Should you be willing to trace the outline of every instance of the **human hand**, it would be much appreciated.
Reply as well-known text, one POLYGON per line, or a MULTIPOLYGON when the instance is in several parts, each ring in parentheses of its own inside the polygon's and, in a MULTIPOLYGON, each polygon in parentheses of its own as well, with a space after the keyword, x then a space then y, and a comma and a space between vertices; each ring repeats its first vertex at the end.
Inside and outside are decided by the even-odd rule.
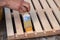
POLYGON ((24 1, 25 0, 4 0, 4 3, 3 4, 7 7, 11 9, 17 10, 18 11, 22 13, 25 12, 29 12, 30 10, 30 4, 29 3, 24 1))

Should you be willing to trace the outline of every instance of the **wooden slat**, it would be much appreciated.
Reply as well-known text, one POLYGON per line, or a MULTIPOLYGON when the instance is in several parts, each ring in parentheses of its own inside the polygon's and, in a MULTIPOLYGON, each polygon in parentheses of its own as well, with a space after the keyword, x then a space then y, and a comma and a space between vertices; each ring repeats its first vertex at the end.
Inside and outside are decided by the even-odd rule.
POLYGON ((18 11, 13 10, 12 16, 13 14, 14 17, 15 25, 17 33, 16 34, 18 35, 22 35, 23 33, 24 35, 23 30, 20 18, 18 11))
MULTIPOLYGON (((52 11, 49 7, 45 0, 40 0, 44 8, 49 19, 55 31, 56 30, 60 30, 59 24, 57 22, 54 16, 53 15, 52 11)), ((49 0, 49 2, 50 2, 50 1, 49 0)))
POLYGON ((7 34, 8 38, 10 36, 14 36, 13 25, 12 24, 12 20, 10 10, 11 9, 5 8, 5 14, 6 24, 7 34))
POLYGON ((53 1, 54 0, 47 0, 49 3, 56 16, 59 21, 60 24, 60 11, 59 10, 53 1))
POLYGON ((24 13, 26 14, 22 15, 23 17, 24 27, 26 32, 33 32, 33 30, 31 20, 30 15, 28 13, 24 13))
POLYGON ((38 12, 39 17, 41 21, 45 32, 49 32, 48 31, 50 32, 52 30, 48 22, 48 21, 45 16, 43 12, 44 12, 39 3, 38 0, 33 0, 35 6, 38 12))
POLYGON ((60 10, 60 0, 54 0, 58 6, 60 10))
MULTIPOLYGON (((50 31, 52 33, 52 31, 56 31, 56 34, 58 30, 59 30, 60 33, 60 26, 55 18, 55 16, 53 15, 52 9, 54 12, 55 15, 55 14, 60 24, 60 12, 55 3, 53 2, 53 0, 47 0, 50 6, 51 6, 51 8, 49 8, 48 4, 47 4, 46 0, 40 0, 40 1, 44 9, 42 9, 41 5, 40 5, 40 3, 38 2, 38 0, 32 0, 33 1, 33 4, 32 4, 31 0, 25 0, 25 1, 30 3, 31 9, 29 13, 30 13, 35 30, 35 32, 32 31, 32 29, 30 31, 28 31, 28 33, 29 35, 25 36, 25 33, 27 33, 27 31, 24 33, 23 31, 22 24, 21 24, 20 16, 19 16, 19 13, 17 11, 13 10, 13 13, 12 14, 14 18, 15 26, 16 27, 16 31, 17 31, 16 34, 20 40, 22 38, 23 39, 23 38, 40 37, 42 33, 42 34, 48 32, 48 34, 47 35, 49 35, 49 34, 52 35, 52 34, 50 34, 50 31), (43 31, 38 18, 37 15, 38 14, 39 17, 44 29, 43 31), (32 35, 33 35, 33 33, 37 34, 36 33, 39 33, 40 35, 37 36, 37 35, 32 36, 30 35, 32 33, 32 35), (49 19, 52 25, 53 28, 53 30, 52 29, 49 23, 48 20, 49 19), (34 4, 35 7, 36 9, 35 11, 33 5, 34 4), (20 38, 21 35, 24 36, 23 38, 22 37, 20 38), (48 16, 48 19, 47 19, 46 14, 48 16), (36 14, 36 12, 38 13, 36 14), (45 14, 44 12, 46 12, 45 14), (32 31, 31 33, 30 31, 32 31), (56 31, 57 30, 57 31, 56 31), (32 33, 33 32, 33 33, 32 33), (40 33, 41 33, 41 34, 40 33), (24 34, 24 35, 23 35, 24 34), (20 35, 20 36, 19 35, 20 35)), ((13 31, 12 19, 11 19, 10 9, 7 8, 5 8, 6 27, 7 27, 7 34, 9 38, 9 36, 14 36, 14 32, 13 31)), ((36 39, 36 40, 55 40, 55 37, 52 38, 48 38, 46 39, 46 38, 36 39)), ((58 0, 55 0, 56 3, 57 3, 57 4, 60 7, 60 4, 58 0)), ((46 34, 41 36, 46 36, 46 34)), ((23 15, 23 18, 24 18, 24 15, 23 15)), ((30 20, 30 23, 31 23, 31 20, 30 20)), ((31 25, 31 27, 33 26, 31 25)), ((25 21, 24 21, 25 22, 25 21)), ((25 24, 24 25, 25 25, 25 24)), ((27 24, 28 25, 28 24, 27 24)), ((25 26, 24 26, 25 27, 25 26)))
POLYGON ((31 0, 25 0, 25 1, 30 3, 31 8, 30 13, 34 26, 35 30, 35 32, 43 32, 41 28, 41 26, 36 15, 36 13, 31 2, 31 0))

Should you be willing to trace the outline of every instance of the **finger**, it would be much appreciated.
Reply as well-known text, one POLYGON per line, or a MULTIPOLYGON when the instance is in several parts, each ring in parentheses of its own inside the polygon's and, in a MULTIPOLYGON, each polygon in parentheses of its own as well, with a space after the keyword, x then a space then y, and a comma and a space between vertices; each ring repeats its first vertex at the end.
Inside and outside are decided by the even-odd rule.
POLYGON ((20 9, 19 12, 22 13, 23 13, 23 10, 20 9))
POLYGON ((27 8, 23 6, 20 8, 25 12, 27 12, 27 8))
POLYGON ((27 8, 23 6, 20 8, 20 12, 24 13, 27 12, 27 8))
POLYGON ((24 8, 20 8, 19 12, 21 13, 25 13, 26 12, 24 8))
POLYGON ((25 7, 27 11, 30 11, 30 4, 29 3, 24 1, 23 5, 21 5, 25 7))

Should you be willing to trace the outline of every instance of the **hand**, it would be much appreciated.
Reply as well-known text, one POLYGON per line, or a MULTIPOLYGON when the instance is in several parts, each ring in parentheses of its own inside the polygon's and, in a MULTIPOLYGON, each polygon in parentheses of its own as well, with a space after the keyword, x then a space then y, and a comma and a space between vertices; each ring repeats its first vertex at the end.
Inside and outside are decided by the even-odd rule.
POLYGON ((6 5, 6 4, 5 0, 0 0, 0 7, 2 7, 6 5))
POLYGON ((24 1, 25 0, 8 0, 4 1, 6 2, 6 7, 16 10, 22 13, 25 12, 26 12, 30 11, 30 4, 29 3, 24 1))

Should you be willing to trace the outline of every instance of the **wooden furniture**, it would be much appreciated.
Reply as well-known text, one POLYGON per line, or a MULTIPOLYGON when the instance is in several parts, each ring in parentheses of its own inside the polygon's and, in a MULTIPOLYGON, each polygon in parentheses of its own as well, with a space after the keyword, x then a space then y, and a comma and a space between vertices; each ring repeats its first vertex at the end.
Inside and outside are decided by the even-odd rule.
MULTIPOLYGON (((31 8, 30 12, 25 13, 26 15, 28 13, 30 15, 30 19, 32 26, 31 25, 32 29, 29 29, 31 30, 27 32, 26 29, 28 28, 25 29, 23 18, 24 15, 22 15, 17 11, 6 8, 4 9, 5 11, 6 27, 7 31, 7 38, 10 39, 18 39, 31 38, 36 37, 49 36, 53 35, 60 34, 60 0, 24 0, 30 3, 31 8)), ((29 25, 28 27, 30 27, 29 25)))

